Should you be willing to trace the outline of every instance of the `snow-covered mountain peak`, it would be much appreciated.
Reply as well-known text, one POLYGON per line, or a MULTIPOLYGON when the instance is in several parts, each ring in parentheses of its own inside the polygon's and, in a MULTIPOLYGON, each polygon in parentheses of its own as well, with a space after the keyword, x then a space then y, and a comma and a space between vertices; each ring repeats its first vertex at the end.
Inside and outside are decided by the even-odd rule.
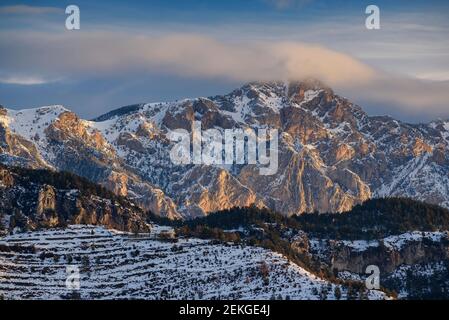
POLYGON ((9 109, 5 108, 1 108, 0 117, 3 121, 14 126, 14 122, 38 124, 44 122, 52 121, 59 116, 62 112, 69 112, 71 111, 61 105, 53 105, 49 106, 46 106, 34 108, 18 110, 9 109))
POLYGON ((70 112, 68 109, 61 105, 54 105, 50 106, 47 106, 35 108, 19 110, 5 109, 0 114, 0 122, 13 133, 30 140, 39 140, 40 138, 45 136, 44 131, 47 127, 57 120, 60 115, 66 112, 70 112))

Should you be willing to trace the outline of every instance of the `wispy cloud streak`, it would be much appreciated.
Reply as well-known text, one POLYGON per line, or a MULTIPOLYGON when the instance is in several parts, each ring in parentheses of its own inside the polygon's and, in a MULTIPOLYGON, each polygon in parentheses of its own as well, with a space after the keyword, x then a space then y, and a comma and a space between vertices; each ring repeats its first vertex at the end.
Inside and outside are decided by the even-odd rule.
POLYGON ((14 5, 12 6, 0 6, 0 14, 6 14, 29 15, 51 14, 55 13, 64 13, 63 9, 55 7, 36 6, 24 5, 14 5))

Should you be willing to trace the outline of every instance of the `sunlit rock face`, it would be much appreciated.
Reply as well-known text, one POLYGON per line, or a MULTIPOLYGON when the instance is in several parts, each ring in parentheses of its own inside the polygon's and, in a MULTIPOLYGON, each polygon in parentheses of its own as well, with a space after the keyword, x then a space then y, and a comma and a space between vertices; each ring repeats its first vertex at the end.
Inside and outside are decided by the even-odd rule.
POLYGON ((58 106, 19 111, 0 109, 0 159, 3 163, 38 168, 44 167, 72 172, 104 186, 119 195, 127 196, 144 208, 173 219, 203 216, 213 211, 238 206, 268 207, 287 215, 300 214, 306 212, 342 212, 371 197, 388 196, 406 196, 449 207, 449 122, 438 121, 428 124, 412 125, 386 117, 370 117, 358 106, 339 96, 318 80, 287 83, 277 82, 249 83, 226 95, 170 102, 135 105, 115 110, 92 121, 83 120, 65 108, 58 106), (278 169, 274 175, 261 176, 258 165, 209 166, 200 164, 176 165, 170 161, 169 153, 175 143, 168 138, 170 130, 181 129, 191 131, 196 120, 204 131, 213 128, 222 131, 233 128, 252 129, 277 129, 279 134, 279 148, 278 169))

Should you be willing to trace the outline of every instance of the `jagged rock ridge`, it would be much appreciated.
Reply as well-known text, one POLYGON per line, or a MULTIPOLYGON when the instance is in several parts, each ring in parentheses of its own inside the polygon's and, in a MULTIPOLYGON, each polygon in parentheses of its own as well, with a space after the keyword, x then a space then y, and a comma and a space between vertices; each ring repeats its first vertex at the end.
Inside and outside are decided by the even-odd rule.
POLYGON ((449 160, 448 156, 449 122, 441 121, 416 125, 404 123, 388 117, 370 117, 360 108, 317 81, 310 81, 286 83, 276 82, 248 84, 226 95, 161 103, 135 105, 101 116, 94 121, 86 121, 60 106, 18 111, 3 109, 0 114, 0 160, 5 163, 66 170, 101 184, 118 194, 128 196, 145 208, 171 218, 192 218, 230 207, 254 205, 271 209, 290 215, 306 212, 342 212, 371 197, 386 196, 405 196, 449 207, 449 160), (259 175, 257 165, 237 165, 230 167, 222 167, 199 165, 173 165, 168 156, 173 144, 168 138, 168 131, 181 128, 191 130, 194 121, 201 121, 202 129, 257 128, 273 128, 279 130, 279 170, 272 176, 259 175))

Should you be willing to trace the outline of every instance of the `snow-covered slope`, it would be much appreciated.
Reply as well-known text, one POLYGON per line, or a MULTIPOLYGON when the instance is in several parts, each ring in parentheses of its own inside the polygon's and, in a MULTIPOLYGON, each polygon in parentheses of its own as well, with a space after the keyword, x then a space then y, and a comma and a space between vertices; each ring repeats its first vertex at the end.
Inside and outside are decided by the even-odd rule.
MULTIPOLYGON (((11 235, 0 239, 0 295, 7 299, 62 299, 66 298, 103 299, 268 299, 272 297, 298 299, 335 299, 335 285, 319 278, 290 262, 280 255, 264 249, 237 245, 214 244, 206 240, 192 239, 181 239, 177 242, 162 241, 161 233, 167 234, 171 230, 166 227, 154 226, 151 233, 137 236, 108 230, 98 227, 72 225, 66 229, 52 230, 11 235), (78 267, 80 272, 80 291, 66 288, 67 266, 78 267)), ((382 299, 386 296, 380 291, 368 291, 368 297, 372 299, 382 299)), ((346 298, 346 289, 341 287, 342 299, 346 298)))

